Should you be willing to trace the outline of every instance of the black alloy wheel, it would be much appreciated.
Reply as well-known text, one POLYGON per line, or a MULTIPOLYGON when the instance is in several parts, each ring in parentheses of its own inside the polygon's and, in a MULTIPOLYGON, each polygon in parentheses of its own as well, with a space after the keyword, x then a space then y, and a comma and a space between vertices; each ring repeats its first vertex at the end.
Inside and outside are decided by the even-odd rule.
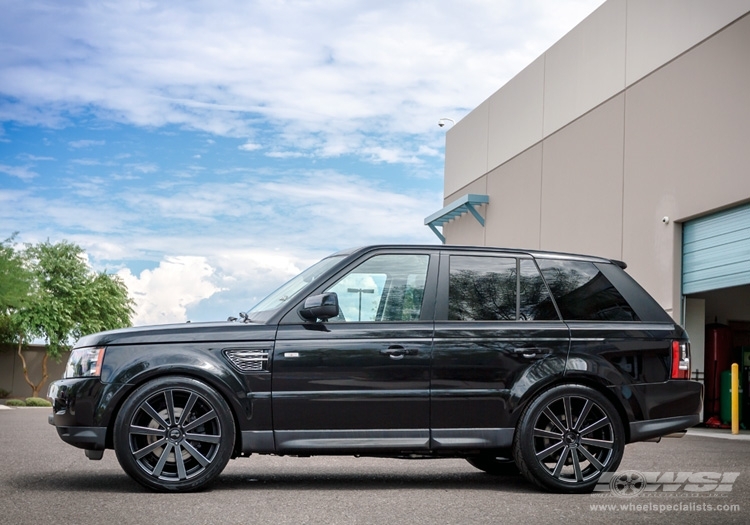
POLYGON ((117 417, 114 430, 114 446, 118 460, 125 471, 142 485, 157 491, 193 491, 204 487, 216 478, 223 470, 231 457, 234 445, 235 433, 234 421, 225 401, 211 388, 196 379, 177 377, 163 377, 145 384, 135 391, 125 402, 117 417))
POLYGON ((622 458, 625 444, 625 435, 619 414, 610 401, 598 391, 582 385, 561 385, 544 392, 532 401, 521 418, 514 439, 514 458, 524 476, 537 485, 549 491, 565 493, 584 493, 591 492, 604 472, 615 472, 622 458))

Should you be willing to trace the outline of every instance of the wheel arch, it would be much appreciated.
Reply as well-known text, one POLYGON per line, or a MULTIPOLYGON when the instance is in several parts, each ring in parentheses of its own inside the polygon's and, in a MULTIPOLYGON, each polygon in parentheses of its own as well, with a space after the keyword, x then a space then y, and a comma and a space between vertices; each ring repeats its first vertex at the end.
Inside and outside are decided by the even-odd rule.
POLYGON ((566 375, 550 377, 548 381, 536 385, 525 392, 514 411, 513 426, 517 428, 522 415, 534 399, 540 395, 545 391, 559 386, 568 385, 580 385, 588 387, 602 394, 610 401, 617 411, 621 421, 620 421, 626 436, 627 442, 630 442, 630 427, 629 422, 634 419, 631 411, 628 410, 629 407, 616 395, 614 389, 615 385, 608 385, 603 382, 600 377, 581 374, 579 375, 566 375))
POLYGON ((106 448, 113 448, 114 442, 113 436, 115 423, 124 403, 137 389, 151 381, 165 377, 183 377, 197 380, 202 382, 215 391, 226 403, 232 416, 235 428, 234 453, 239 454, 241 450, 241 422, 240 418, 249 419, 251 412, 251 408, 248 403, 242 403, 237 395, 241 393, 243 400, 246 394, 241 382, 236 377, 231 386, 228 381, 220 379, 217 375, 208 373, 201 367, 183 365, 169 365, 147 368, 137 375, 120 390, 120 394, 111 409, 107 424, 106 441, 106 448), (233 386, 240 390, 232 390, 233 386))

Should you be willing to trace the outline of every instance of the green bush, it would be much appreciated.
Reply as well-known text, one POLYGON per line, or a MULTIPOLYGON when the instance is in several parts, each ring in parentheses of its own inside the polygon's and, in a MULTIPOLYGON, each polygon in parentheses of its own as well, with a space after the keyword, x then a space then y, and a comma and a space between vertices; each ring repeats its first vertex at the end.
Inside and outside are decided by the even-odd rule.
POLYGON ((26 405, 26 404, 23 400, 17 399, 10 399, 5 402, 6 406, 21 407, 27 406, 26 405))
POLYGON ((36 397, 30 397, 25 400, 26 406, 31 407, 50 407, 53 405, 47 400, 42 398, 36 397))
POLYGON ((4 389, 0 388, 0 399, 5 399, 9 397, 10 396, 10 392, 4 389))

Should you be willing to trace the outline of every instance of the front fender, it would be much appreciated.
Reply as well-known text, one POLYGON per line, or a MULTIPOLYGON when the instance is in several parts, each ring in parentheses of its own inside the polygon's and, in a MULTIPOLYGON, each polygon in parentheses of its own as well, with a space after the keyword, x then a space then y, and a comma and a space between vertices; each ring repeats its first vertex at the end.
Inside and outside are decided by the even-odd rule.
POLYGON ((112 346, 107 348, 102 369, 103 394, 96 418, 97 424, 110 427, 122 403, 136 388, 152 379, 169 375, 189 376, 201 380, 216 390, 226 400, 236 419, 241 430, 260 426, 270 428, 270 406, 266 417, 257 417, 252 400, 257 392, 261 399, 270 397, 270 373, 265 373, 267 380, 255 381, 253 385, 244 375, 234 369, 222 355, 223 346, 215 345, 175 343, 169 344, 126 346, 112 346), (260 419, 268 421, 254 421, 260 419))

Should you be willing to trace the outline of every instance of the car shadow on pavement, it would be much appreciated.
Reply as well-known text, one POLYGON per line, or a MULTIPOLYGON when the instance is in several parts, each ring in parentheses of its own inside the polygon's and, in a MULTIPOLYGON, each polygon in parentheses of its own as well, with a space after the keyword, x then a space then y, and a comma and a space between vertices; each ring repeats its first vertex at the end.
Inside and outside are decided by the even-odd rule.
POLYGON ((106 493, 118 493, 149 492, 127 476, 124 472, 120 473, 112 472, 92 473, 91 471, 69 472, 50 471, 45 475, 41 473, 12 475, 6 478, 5 484, 10 485, 17 490, 46 492, 51 491, 106 493))
MULTIPOLYGON (((244 490, 301 491, 312 490, 349 491, 369 490, 429 490, 498 491, 512 493, 535 493, 539 490, 520 476, 492 476, 481 473, 468 473, 437 475, 394 474, 380 473, 371 475, 359 473, 265 473, 233 471, 223 474, 202 492, 244 490)), ((11 475, 4 482, 17 490, 42 492, 53 491, 103 493, 151 493, 123 473, 66 472, 52 471, 45 474, 40 473, 11 475)))
POLYGON ((437 475, 429 474, 379 473, 375 474, 351 473, 267 473, 242 473, 236 471, 222 474, 212 486, 210 490, 247 490, 248 488, 297 491, 314 490, 348 491, 357 490, 416 490, 433 489, 476 491, 497 491, 523 493, 533 493, 539 490, 521 476, 493 476, 482 473, 462 473, 437 475))

